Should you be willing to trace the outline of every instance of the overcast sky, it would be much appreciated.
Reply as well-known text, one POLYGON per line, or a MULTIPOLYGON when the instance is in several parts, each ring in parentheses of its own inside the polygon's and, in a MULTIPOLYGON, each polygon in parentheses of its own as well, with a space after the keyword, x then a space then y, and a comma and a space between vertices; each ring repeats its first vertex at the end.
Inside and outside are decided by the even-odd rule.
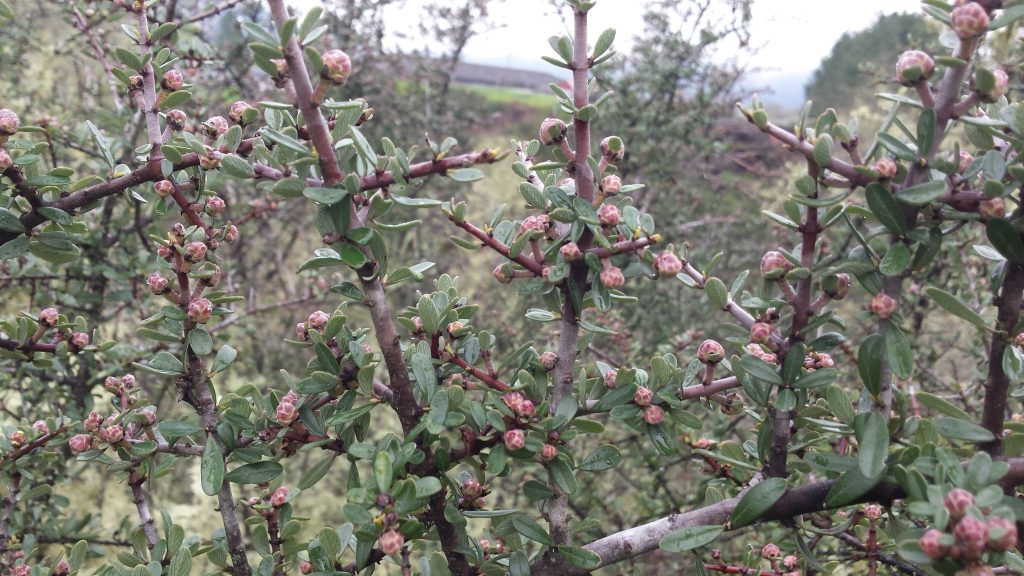
MULTIPOLYGON (((751 83, 775 86, 777 100, 791 104, 793 99, 801 100, 803 84, 843 33, 865 29, 882 13, 919 11, 920 0, 753 0, 752 44, 759 49, 747 62, 760 72, 752 77, 751 83)), ((546 38, 566 33, 567 7, 558 15, 553 12, 550 0, 495 0, 491 9, 492 18, 501 25, 473 39, 464 51, 467 61, 553 71, 558 70, 541 61, 541 56, 551 54, 546 38)), ((604 28, 614 27, 618 30, 617 45, 620 50, 628 50, 632 38, 643 31, 641 0, 599 0, 589 15, 595 37, 604 28)), ((416 31, 425 0, 406 0, 403 4, 387 14, 390 30, 416 31)), ((298 0, 308 4, 316 0, 298 0)))

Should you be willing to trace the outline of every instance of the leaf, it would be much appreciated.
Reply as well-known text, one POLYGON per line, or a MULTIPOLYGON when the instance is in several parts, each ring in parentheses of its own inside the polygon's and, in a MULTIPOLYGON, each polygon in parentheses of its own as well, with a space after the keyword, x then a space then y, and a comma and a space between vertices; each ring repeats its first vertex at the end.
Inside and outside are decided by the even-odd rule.
POLYGON ((736 527, 744 526, 753 522, 776 503, 786 491, 787 486, 785 478, 768 478, 757 484, 746 493, 735 506, 731 516, 731 522, 736 527))
POLYGON ((562 545, 558 547, 558 552, 572 564, 578 567, 586 569, 594 569, 600 566, 601 562, 600 555, 580 547, 562 545))
POLYGON ((484 174, 481 170, 474 168, 464 168, 448 172, 446 175, 454 181, 466 183, 481 180, 484 178, 484 174))
POLYGON ((353 143, 360 156, 362 156, 367 163, 375 166, 377 163, 377 157, 375 153, 366 138, 356 126, 351 126, 350 131, 353 137, 353 143))
POLYGON ((174 555, 171 561, 168 576, 187 576, 191 573, 192 565, 192 557, 188 548, 181 547, 174 555))
POLYGON ((283 472, 283 468, 281 464, 277 462, 268 460, 242 465, 227 473, 226 477, 229 482, 244 484, 258 484, 268 482, 280 476, 283 472))
POLYGON ((775 368, 761 360, 751 355, 746 355, 741 359, 740 363, 745 373, 749 376, 776 386, 783 384, 782 379, 778 372, 775 368))
POLYGON ((696 549, 714 542, 725 529, 720 525, 697 525, 675 530, 667 534, 659 541, 659 547, 667 552, 680 553, 696 549))
POLYGON ((30 239, 28 236, 20 236, 1 245, 0 246, 0 260, 4 260, 16 258, 22 255, 29 249, 30 239))
POLYGON ((570 496, 576 493, 578 486, 573 469, 561 459, 555 459, 548 464, 551 475, 561 491, 570 496))
POLYGON ((1019 234, 1014 226, 1007 220, 999 218, 991 218, 986 221, 986 234, 995 249, 1013 263, 1024 264, 1024 245, 1019 234))
POLYGON ((987 324, 984 319, 964 304, 955 296, 937 287, 929 286, 924 289, 930 298, 946 311, 983 329, 987 329, 987 324))
POLYGON ((418 478, 415 482, 415 492, 416 498, 422 499, 430 496, 440 491, 442 487, 440 480, 432 476, 418 478))
POLYGON ((886 357, 889 365, 892 371, 898 378, 905 379, 909 378, 912 374, 913 370, 913 352, 909 342, 905 335, 896 324, 889 319, 885 336, 886 357))
POLYGON ((511 521, 515 530, 525 537, 546 546, 553 546, 554 542, 549 534, 534 520, 524 515, 514 515, 511 521))
POLYGON ((916 185, 899 191, 896 195, 897 199, 904 203, 916 206, 922 206, 930 203, 947 191, 947 183, 943 180, 937 180, 916 185))
POLYGON ((922 111, 918 118, 917 131, 917 141, 918 149, 924 154, 930 152, 933 146, 936 132, 937 117, 935 111, 931 108, 927 108, 922 111))
POLYGON ((954 439, 975 442, 990 442, 995 438, 989 430, 970 422, 956 418, 938 418, 933 423, 936 432, 941 436, 948 439, 954 439))
POLYGON ((857 355, 859 374, 867 389, 872 395, 877 395, 880 389, 881 381, 881 370, 883 354, 884 340, 880 334, 872 334, 862 342, 857 355))
POLYGON ((201 427, 190 423, 172 420, 163 420, 157 426, 157 430, 164 436, 170 439, 178 438, 184 436, 201 432, 204 430, 201 427))
POLYGON ((886 276, 897 276, 903 273, 907 269, 910 264, 911 258, 911 252, 908 246, 902 242, 898 241, 891 245, 879 264, 879 272, 886 276))
POLYGON ((204 329, 197 327, 189 332, 188 337, 189 345, 196 354, 200 356, 204 356, 212 352, 213 343, 211 335, 204 329))
POLYGON ((715 277, 711 277, 706 281, 704 289, 713 304, 720 309, 725 309, 728 302, 728 291, 723 281, 715 277))
POLYGON ((237 355, 237 351, 233 348, 227 345, 223 345, 218 351, 211 369, 211 373, 217 373, 223 371, 233 363, 237 355))
POLYGON ((621 452, 615 446, 606 444, 601 446, 586 456, 578 466, 580 470, 590 472, 597 472, 610 469, 617 465, 622 459, 621 452))
POLYGON ((332 188, 308 187, 303 190, 302 194, 308 198, 318 203, 326 205, 332 205, 337 203, 346 198, 349 193, 343 188, 332 188))
POLYGON ((233 154, 227 154, 222 157, 220 165, 223 172, 235 177, 245 179, 250 179, 255 177, 255 173, 253 167, 247 162, 241 158, 233 154))
POLYGON ((833 368, 825 368, 802 374, 792 386, 797 389, 806 389, 815 388, 831 384, 837 380, 838 376, 838 371, 833 368))
POLYGON ((9 6, 4 0, 0 0, 0 18, 9 19, 13 19, 15 15, 11 8, 9 6))
POLYGON ((889 438, 888 427, 885 419, 879 412, 869 412, 859 416, 856 420, 855 429, 859 448, 858 453, 858 463, 860 471, 865 477, 874 479, 880 477, 885 468, 885 461, 888 454, 889 438))
POLYGON ((225 464, 222 452, 215 438, 211 435, 207 435, 204 449, 201 460, 201 483, 203 491, 209 496, 213 496, 218 494, 223 484, 225 473, 225 464))
POLYGON ((0 231, 19 233, 24 233, 25 229, 17 215, 6 208, 0 208, 0 231))
POLYGON ((871 490, 878 482, 880 478, 872 479, 864 477, 859 468, 855 467, 845 472, 831 488, 826 496, 826 505, 831 508, 836 508, 849 503, 871 490))
POLYGON ((892 195, 881 184, 873 183, 867 186, 865 194, 868 206, 879 222, 891 232, 902 237, 906 232, 905 219, 900 205, 892 195))
POLYGON ((915 397, 919 403, 935 411, 960 420, 970 421, 971 417, 963 410, 944 399, 927 392, 918 392, 915 397))

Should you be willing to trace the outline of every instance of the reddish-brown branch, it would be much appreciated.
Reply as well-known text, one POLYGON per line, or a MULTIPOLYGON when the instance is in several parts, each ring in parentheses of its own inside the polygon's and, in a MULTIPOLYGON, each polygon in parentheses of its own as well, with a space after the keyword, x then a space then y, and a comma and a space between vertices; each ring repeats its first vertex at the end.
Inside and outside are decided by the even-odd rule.
POLYGON ((486 384, 493 389, 502 392, 508 391, 511 387, 484 371, 479 369, 457 356, 450 359, 450 361, 458 366, 475 378, 486 384))
MULTIPOLYGON (((792 133, 768 122, 760 130, 785 145, 787 149, 797 152, 807 159, 813 159, 813 145, 806 141, 800 139, 792 133)), ((829 164, 826 168, 846 178, 853 187, 866 185, 872 181, 855 170, 854 166, 838 158, 833 156, 829 164)), ((748 115, 747 119, 753 124, 753 117, 748 115)))
POLYGON ((132 494, 132 501, 136 505, 137 511, 140 521, 140 526, 144 534, 148 548, 151 550, 157 545, 158 540, 153 517, 150 511, 148 501, 144 490, 142 487, 145 477, 138 472, 137 468, 133 466, 129 471, 129 477, 128 481, 132 494))
POLYGON ((997 316, 988 356, 988 372, 985 384, 985 394, 981 424, 992 433, 994 440, 980 444, 981 448, 993 456, 1000 456, 1002 452, 1002 441, 1010 384, 1010 379, 1003 369, 1003 358, 1006 348, 1020 317, 1024 287, 1024 267, 1011 262, 1007 262, 1000 292, 995 301, 997 316))
POLYGON ((606 247, 597 247, 586 250, 587 254, 593 254, 602 259, 616 255, 634 252, 661 242, 663 237, 659 234, 655 234, 648 237, 618 242, 606 247))
MULTIPOLYGON (((437 174, 443 175, 450 171, 475 165, 493 163, 503 157, 498 149, 485 149, 481 151, 447 157, 437 160, 431 160, 411 165, 408 173, 404 175, 405 180, 411 180, 437 174)), ((386 171, 381 173, 360 177, 360 188, 365 191, 389 186, 395 183, 394 173, 386 171)))
POLYGON ((199 215, 185 197, 177 183, 171 180, 173 189, 172 197, 179 207, 182 213, 186 218, 190 224, 204 230, 207 238, 212 238, 213 234, 212 229, 199 215))
POLYGON ((27 353, 39 352, 48 353, 55 353, 58 345, 50 343, 42 343, 27 341, 21 342, 4 338, 0 338, 0 348, 19 351, 27 353))
POLYGON ((542 276, 544 266, 522 253, 514 257, 510 257, 510 248, 480 228, 466 221, 456 221, 453 215, 450 219, 459 227, 468 232, 476 238, 483 244, 503 256, 522 266, 537 276, 542 276))
POLYGON ((741 566, 735 566, 723 564, 709 564, 705 563, 704 568, 709 571, 713 572, 717 572, 725 574, 736 574, 744 576, 778 576, 778 573, 774 571, 763 571, 759 569, 741 566))

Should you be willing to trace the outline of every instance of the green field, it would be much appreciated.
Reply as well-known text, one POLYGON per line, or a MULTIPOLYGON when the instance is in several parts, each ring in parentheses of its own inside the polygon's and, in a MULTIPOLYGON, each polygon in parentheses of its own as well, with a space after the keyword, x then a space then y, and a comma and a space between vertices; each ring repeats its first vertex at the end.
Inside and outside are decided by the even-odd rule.
POLYGON ((555 105, 555 96, 552 92, 542 93, 532 92, 518 89, 502 87, 463 84, 458 84, 454 88, 458 90, 480 94, 490 103, 498 105, 505 105, 518 103, 537 110, 546 114, 552 111, 555 105))

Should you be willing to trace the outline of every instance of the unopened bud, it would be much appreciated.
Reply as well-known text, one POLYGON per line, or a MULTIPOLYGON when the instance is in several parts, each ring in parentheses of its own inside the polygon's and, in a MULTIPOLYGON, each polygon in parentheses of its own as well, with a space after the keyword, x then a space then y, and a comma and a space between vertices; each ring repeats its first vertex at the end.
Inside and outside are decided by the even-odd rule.
POLYGON ((892 316, 897 308, 897 304, 896 300, 884 293, 880 292, 873 297, 869 303, 868 310, 880 319, 885 320, 892 316))
POLYGON ((503 284, 507 284, 511 282, 513 278, 511 266, 505 262, 504 264, 500 264, 494 268, 493 275, 496 280, 503 284))
POLYGON ((558 144, 565 138, 567 130, 566 124, 561 120, 557 118, 547 118, 541 123, 539 131, 539 139, 541 143, 548 146, 558 144))
POLYGON ((1006 211, 1004 198, 1000 197, 995 198, 987 198, 979 202, 978 212, 981 217, 987 219, 1004 218, 1006 211))
POLYGON ((653 391, 643 386, 638 386, 635 392, 634 397, 635 404, 642 407, 650 405, 654 395, 653 391))
POLYGON ((898 167, 892 158, 884 157, 876 161, 874 165, 874 171, 878 174, 880 179, 887 180, 894 178, 897 174, 898 167))
POLYGON ((239 232, 236 226, 232 224, 228 226, 224 234, 224 241, 228 243, 232 243, 238 239, 239 232))
POLYGON ((352 68, 352 64, 351 59, 348 54, 338 49, 332 49, 324 53, 321 58, 323 63, 323 67, 321 71, 322 76, 327 79, 336 84, 344 83, 351 74, 352 68))
POLYGON ((525 433, 520 429, 513 429, 505 432, 503 436, 503 440, 506 447, 509 451, 517 451, 523 449, 525 445, 525 433))
POLYGON ((964 517, 968 508, 974 505, 975 501, 974 496, 966 490, 961 488, 954 488, 948 492, 944 498, 943 503, 953 520, 957 521, 964 517))
POLYGON ((837 301, 843 300, 848 294, 851 283, 850 275, 843 273, 827 276, 822 282, 822 290, 829 299, 837 301))
POLYGON ((0 148, 0 174, 13 166, 13 160, 12 158, 6 149, 0 148))
POLYGON ((212 303, 207 298, 199 298, 189 303, 188 316, 191 321, 200 324, 204 324, 208 322, 212 313, 212 303))
POLYGON ((123 428, 117 424, 101 429, 99 435, 105 441, 111 444, 115 444, 121 442, 124 437, 123 428))
POLYGON ((20 122, 18 116, 13 110, 4 108, 6 109, 0 109, 0 136, 12 136, 17 133, 20 126, 20 122))
POLYGON ((179 131, 183 130, 187 121, 187 115, 182 110, 176 109, 168 111, 166 116, 168 127, 170 127, 172 131, 179 131))
POLYGON ((223 199, 217 196, 213 196, 206 201, 205 211, 210 215, 215 216, 222 215, 226 208, 226 205, 223 199))
POLYGON ((787 272, 793 268, 792 262, 781 253, 777 251, 769 251, 764 254, 760 263, 760 272, 762 277, 766 280, 778 280, 784 277, 787 272))
POLYGON ((945 557, 949 551, 949 546, 942 542, 943 532, 936 529, 927 530, 919 539, 918 543, 923 553, 930 558, 935 559, 939 559, 945 557))
POLYGON ((779 547, 775 544, 769 543, 764 546, 761 551, 761 556, 765 559, 773 559, 777 558, 781 555, 781 551, 779 547))
POLYGON ((953 9, 950 18, 950 25, 953 30, 960 39, 967 40, 980 36, 986 32, 989 24, 989 17, 987 11, 978 2, 968 2, 953 9))
POLYGON ((283 424, 286 425, 290 424, 295 421, 298 415, 296 407, 291 403, 282 401, 282 402, 278 404, 275 414, 278 421, 283 424))
POLYGON ((600 280, 604 286, 610 289, 617 289, 622 287, 625 282, 625 278, 621 270, 614 266, 605 267, 600 274, 600 280))
POLYGON ((70 571, 70 567, 67 559, 62 559, 57 562, 52 571, 53 576, 66 576, 70 571))
POLYGON ((903 53, 899 58, 896 67, 898 80, 906 86, 913 86, 920 82, 929 79, 934 71, 935 66, 934 61, 927 53, 919 50, 910 50, 903 53))
POLYGON ((599 148, 602 155, 605 160, 610 163, 615 163, 620 161, 624 158, 625 152, 625 146, 622 139, 616 136, 610 136, 603 139, 600 144, 599 148))
POLYGON ((216 139, 224 135, 228 130, 230 126, 226 119, 221 116, 215 116, 208 119, 203 125, 206 136, 212 139, 216 139))
POLYGON ((543 368, 548 371, 553 370, 557 364, 558 358, 557 354, 551 351, 547 351, 540 355, 540 363, 543 368))
POLYGON ((43 420, 36 420, 32 425, 33 431, 40 435, 49 434, 49 429, 47 423, 43 420))
POLYGON ((161 83, 163 89, 171 92, 181 90, 184 84, 184 78, 182 72, 176 69, 172 69, 164 73, 161 83))
POLYGON ((618 225, 621 219, 621 214, 619 208, 612 204, 603 204, 598 210, 598 217, 599 223, 603 226, 614 226, 618 225))
POLYGON ((568 242, 560 248, 560 253, 565 260, 569 262, 577 261, 583 259, 584 255, 578 245, 574 242, 568 242))
POLYGON ((603 177, 601 184, 601 188, 605 195, 609 197, 617 195, 621 191, 622 183, 620 177, 614 174, 603 177))
POLYGON ((761 322, 753 324, 750 331, 750 338, 752 342, 759 344, 765 344, 769 341, 774 328, 769 324, 761 322))
POLYGON ((17 447, 21 446, 26 440, 26 436, 24 432, 20 430, 17 430, 10 435, 9 440, 12 446, 17 447))
POLYGON ((289 494, 289 488, 282 486, 276 489, 272 494, 270 502, 273 507, 279 507, 283 506, 286 502, 289 494))
POLYGON ((69 442, 69 446, 72 452, 76 454, 80 454, 89 450, 92 444, 92 437, 88 434, 79 434, 72 437, 69 442))
POLYGON ((388 529, 378 537, 378 546, 383 553, 387 556, 394 555, 400 553, 404 545, 404 537, 399 531, 392 529, 388 529))
POLYGON ((92 432, 97 431, 103 422, 103 418, 97 411, 92 411, 89 415, 84 421, 83 424, 86 430, 92 432))
POLYGON ((246 124, 250 122, 249 118, 257 115, 249 111, 255 111, 256 109, 244 101, 236 101, 230 107, 228 116, 231 121, 240 124, 246 124))
POLYGON ((483 495, 483 486, 475 479, 471 478, 462 483, 461 490, 462 495, 468 500, 475 500, 483 495))
POLYGON ((654 267, 660 277, 665 278, 669 278, 674 276, 681 272, 683 265, 679 257, 673 253, 668 251, 664 251, 654 257, 654 267))
POLYGON ((697 357, 700 362, 706 364, 716 364, 725 358, 725 351, 722 345, 718 342, 714 340, 709 339, 703 341, 698 348, 697 353, 697 357))
POLYGON ((90 335, 84 332, 74 332, 71 337, 70 342, 71 347, 79 350, 89 345, 90 341, 90 335))
POLYGON ((614 389, 616 386, 617 370, 609 370, 603 377, 604 385, 609 389, 614 389))
POLYGON ((664 418, 664 411, 660 406, 654 405, 648 405, 643 408, 642 416, 644 420, 648 425, 655 426, 661 424, 664 418))
POLYGON ((956 525, 953 531, 954 536, 964 557, 968 559, 978 559, 984 551, 988 544, 988 525, 984 522, 972 516, 964 516, 956 525))
POLYGON ((326 312, 318 310, 312 313, 308 318, 309 326, 314 329, 321 330, 325 327, 330 318, 330 317, 326 312))

